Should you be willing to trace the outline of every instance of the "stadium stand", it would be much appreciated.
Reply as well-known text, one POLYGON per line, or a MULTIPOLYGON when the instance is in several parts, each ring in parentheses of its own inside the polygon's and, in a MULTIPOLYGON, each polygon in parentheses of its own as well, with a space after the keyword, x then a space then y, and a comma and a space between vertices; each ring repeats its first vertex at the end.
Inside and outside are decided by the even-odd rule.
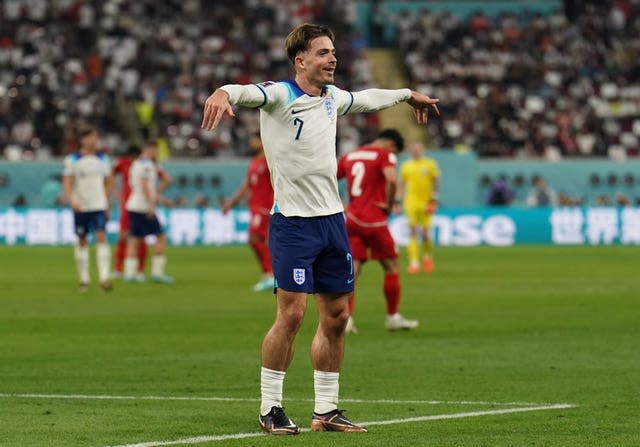
MULTIPOLYGON (((44 0, 7 0, 0 3, 0 146, 6 159, 17 160, 43 159, 62 155, 75 147, 71 131, 77 121, 86 120, 96 123, 103 134, 104 145, 116 151, 130 143, 151 137, 163 137, 175 157, 244 155, 247 136, 258 128, 257 113, 240 109, 237 120, 227 120, 216 133, 199 131, 202 104, 215 86, 231 82, 243 83, 289 78, 289 63, 283 51, 284 38, 293 26, 304 21, 330 22, 339 37, 340 57, 351 62, 338 67, 337 83, 346 88, 359 89, 370 85, 371 79, 362 55, 363 44, 350 30, 350 3, 330 0, 307 0, 298 2, 218 0, 84 0, 52 2, 44 0)), ((354 122, 342 121, 341 126, 349 145, 359 145, 361 133, 378 122, 361 117, 354 122)))
MULTIPOLYGON (((569 20, 562 9, 546 14, 533 12, 524 5, 517 11, 506 11, 490 16, 479 10, 464 19, 446 9, 435 11, 428 2, 412 3, 412 13, 402 9, 402 2, 396 2, 399 12, 394 16, 397 33, 397 43, 410 79, 417 89, 441 99, 443 120, 433 120, 431 133, 438 136, 430 143, 436 147, 472 148, 482 157, 540 158, 553 161, 565 157, 608 157, 615 160, 637 157, 640 149, 640 68, 637 55, 640 44, 638 1, 622 0, 618 1, 578 2, 582 7, 575 18, 569 20)), ((512 9, 526 2, 514 2, 512 9)))

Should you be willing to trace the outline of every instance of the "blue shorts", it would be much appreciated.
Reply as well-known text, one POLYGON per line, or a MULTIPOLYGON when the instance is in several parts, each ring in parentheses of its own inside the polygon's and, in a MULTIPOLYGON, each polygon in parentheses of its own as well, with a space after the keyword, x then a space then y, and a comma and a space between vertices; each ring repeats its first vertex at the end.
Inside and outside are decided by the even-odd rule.
POLYGON ((328 216, 316 217, 286 217, 278 212, 270 217, 269 244, 276 287, 290 292, 323 293, 346 293, 354 290, 354 275, 352 257, 345 225, 344 215, 340 213, 328 216))
POLYGON ((156 216, 149 217, 146 213, 142 213, 130 211, 127 211, 129 218, 129 234, 134 237, 141 238, 150 235, 158 235, 163 233, 162 228, 156 216))
POLYGON ((105 211, 92 211, 88 212, 74 212, 74 222, 75 234, 80 238, 86 238, 90 232, 101 231, 105 231, 107 220, 105 211))

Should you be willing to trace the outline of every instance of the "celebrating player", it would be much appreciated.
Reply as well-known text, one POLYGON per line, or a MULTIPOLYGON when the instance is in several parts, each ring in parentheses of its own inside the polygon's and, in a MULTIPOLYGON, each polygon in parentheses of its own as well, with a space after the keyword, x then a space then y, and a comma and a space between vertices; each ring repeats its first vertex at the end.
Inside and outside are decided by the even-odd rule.
POLYGON ((165 274, 166 259, 165 254, 166 238, 156 215, 156 206, 159 196, 157 188, 158 169, 155 162, 158 146, 154 143, 147 143, 138 158, 132 163, 129 174, 129 180, 131 188, 131 192, 126 204, 130 224, 126 258, 125 258, 123 279, 128 282, 138 282, 145 279, 137 274, 139 270, 138 260, 139 246, 147 235, 156 235, 156 240, 152 262, 152 281, 169 284, 173 282, 173 278, 165 274))
POLYGON ((111 190, 113 186, 113 178, 109 161, 106 155, 102 153, 97 153, 98 143, 98 134, 96 129, 93 125, 85 124, 78 129, 79 151, 69 155, 64 159, 63 185, 66 196, 74 212, 74 227, 78 240, 74 248, 76 266, 79 275, 81 292, 87 291, 90 283, 90 260, 88 242, 88 236, 91 232, 95 232, 96 248, 96 257, 100 284, 103 290, 107 291, 112 288, 109 277, 111 254, 106 235, 106 225, 109 213, 111 190))
MULTIPOLYGON (((373 142, 341 157, 338 163, 338 178, 346 177, 349 197, 346 225, 353 257, 355 276, 358 277, 361 264, 367 260, 371 251, 371 258, 379 261, 384 271, 384 279, 383 290, 386 301, 386 328, 391 331, 403 329, 412 329, 418 326, 418 321, 406 319, 398 312, 400 297, 400 284, 398 270, 398 256, 393 239, 389 231, 387 220, 394 204, 397 185, 397 159, 396 154, 404 149, 404 139, 396 129, 387 129, 380 132, 373 142)), ((358 333, 351 315, 347 324, 347 332, 358 333)), ((350 316, 353 312, 355 292, 349 304, 350 316)))
POLYGON ((314 373, 315 406, 311 422, 311 430, 361 432, 367 430, 348 420, 338 408, 339 373, 343 355, 345 329, 348 318, 348 302, 353 290, 354 272, 337 180, 336 140, 337 116, 348 113, 377 111, 402 102, 410 103, 419 123, 426 123, 429 108, 437 109, 437 100, 407 89, 395 90, 370 89, 358 92, 345 91, 332 85, 337 62, 333 33, 328 27, 304 23, 296 27, 285 40, 286 53, 295 68, 295 79, 281 82, 266 82, 254 85, 226 85, 215 90, 205 103, 202 127, 208 131, 216 128, 225 113, 235 117, 232 105, 259 108, 262 139, 274 190, 274 201, 269 230, 269 241, 276 284, 277 312, 275 322, 264 338, 262 350, 260 427, 266 432, 273 434, 298 434, 300 429, 284 412, 282 405, 282 392, 285 375, 293 356, 295 336, 301 325, 306 308, 308 292, 314 294, 319 316, 319 324, 311 346, 311 354, 314 373))
POLYGON ((274 280, 268 243, 269 212, 273 203, 273 191, 268 168, 260 135, 257 133, 251 136, 249 143, 254 155, 248 167, 246 179, 231 198, 224 203, 222 209, 224 214, 239 203, 244 197, 248 196, 248 206, 251 214, 249 228, 249 243, 254 252, 261 267, 263 275, 259 282, 253 287, 253 291, 273 290, 274 280))
POLYGON ((439 185, 440 171, 436 161, 424 156, 423 146, 417 142, 409 144, 411 158, 403 163, 400 169, 400 175, 401 179, 398 197, 404 196, 403 208, 408 221, 410 237, 407 249, 409 260, 408 273, 413 274, 419 273, 420 269, 419 261, 420 257, 420 250, 417 238, 418 232, 418 227, 421 227, 422 237, 422 249, 423 253, 422 264, 423 270, 428 273, 432 272, 434 267, 433 260, 433 246, 429 233, 431 226, 432 216, 437 209, 439 197, 439 185))

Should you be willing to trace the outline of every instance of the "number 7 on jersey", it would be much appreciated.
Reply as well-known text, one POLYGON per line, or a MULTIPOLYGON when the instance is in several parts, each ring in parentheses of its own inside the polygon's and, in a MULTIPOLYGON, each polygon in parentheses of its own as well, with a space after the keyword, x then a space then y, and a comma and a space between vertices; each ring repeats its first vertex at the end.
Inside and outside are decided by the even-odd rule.
POLYGON ((297 140, 299 139, 304 122, 299 118, 295 118, 293 121, 294 126, 299 126, 296 133, 295 140, 297 140))

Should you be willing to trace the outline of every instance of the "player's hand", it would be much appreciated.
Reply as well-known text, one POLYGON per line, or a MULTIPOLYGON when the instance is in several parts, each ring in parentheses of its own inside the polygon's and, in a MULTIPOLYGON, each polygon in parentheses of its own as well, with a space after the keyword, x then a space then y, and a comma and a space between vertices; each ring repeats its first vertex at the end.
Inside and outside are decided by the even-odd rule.
POLYGON ((438 206, 438 202, 435 200, 433 200, 426 206, 425 211, 429 214, 434 214, 437 210, 438 206))
POLYGON ((428 121, 428 113, 430 107, 439 117, 440 113, 437 104, 439 101, 439 99, 433 99, 429 97, 418 92, 412 91, 411 98, 406 102, 413 107, 414 114, 419 125, 420 124, 426 124, 428 121))
POLYGON ((224 215, 225 215, 230 211, 231 207, 229 203, 230 202, 225 202, 222 207, 221 210, 223 214, 224 215))
POLYGON ((158 198, 158 202, 163 206, 168 208, 172 208, 174 205, 174 201, 171 199, 161 196, 159 197, 158 198))
POLYGON ((81 212, 81 208, 79 203, 75 198, 71 198, 70 203, 70 204, 72 208, 75 212, 81 212))
POLYGON ((235 117, 231 104, 229 102, 229 95, 224 90, 216 89, 213 94, 209 96, 205 102, 203 117, 201 127, 206 130, 212 130, 216 128, 225 113, 232 117, 235 117))

